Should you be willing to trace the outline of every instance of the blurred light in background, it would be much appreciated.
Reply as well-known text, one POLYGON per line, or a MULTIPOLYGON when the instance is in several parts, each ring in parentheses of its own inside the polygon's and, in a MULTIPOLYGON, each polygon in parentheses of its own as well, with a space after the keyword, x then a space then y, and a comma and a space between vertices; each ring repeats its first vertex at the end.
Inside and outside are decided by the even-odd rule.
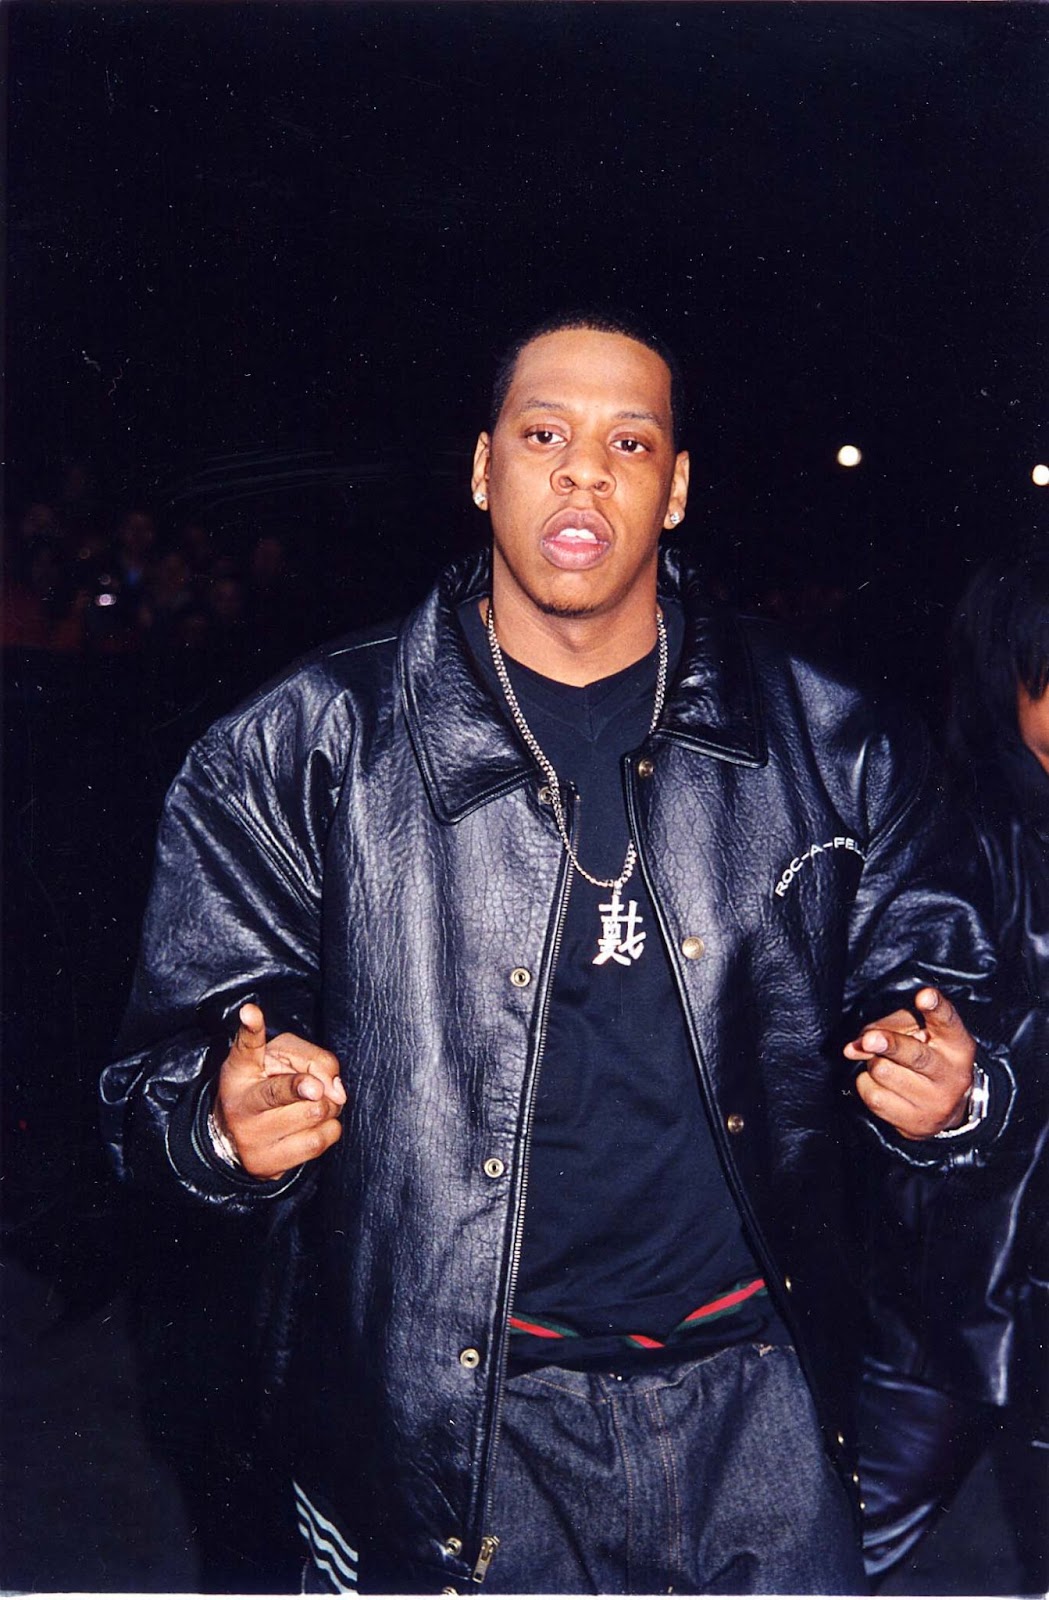
POLYGON ((862 457, 862 453, 858 447, 852 444, 844 444, 838 449, 836 458, 839 465, 846 468, 853 468, 860 464, 862 457))

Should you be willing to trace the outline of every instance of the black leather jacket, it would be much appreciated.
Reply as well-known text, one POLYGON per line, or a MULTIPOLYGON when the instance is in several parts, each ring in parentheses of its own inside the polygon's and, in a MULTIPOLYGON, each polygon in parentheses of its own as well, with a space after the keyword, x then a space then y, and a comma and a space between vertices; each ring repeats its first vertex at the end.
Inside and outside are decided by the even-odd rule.
MULTIPOLYGON (((480 558, 453 570, 399 631, 333 645, 213 728, 191 754, 168 799, 138 974, 117 1061, 103 1076, 106 1125, 118 1165, 128 1177, 237 1212, 272 1208, 275 1240, 299 1273, 293 1325, 274 1339, 307 1352, 291 1382, 297 1476, 318 1508, 360 1549, 364 1589, 434 1590, 468 1581, 487 1527, 486 1499, 497 1448, 507 1329, 523 1222, 531 1113, 569 872, 537 770, 473 669, 453 611, 460 599, 487 591, 487 563, 480 558), (272 1026, 314 1038, 338 1055, 349 1094, 342 1141, 319 1162, 268 1185, 240 1177, 213 1156, 201 1128, 209 1078, 226 1051, 237 1006, 255 996, 272 1026)), ((686 606, 685 651, 658 730, 622 767, 632 831, 693 1041, 700 1083, 728 1178, 813 1388, 829 1448, 851 1487, 863 1282, 871 1237, 900 1265, 913 1241, 884 1237, 875 1208, 881 1178, 902 1166, 937 1185, 968 1182, 996 1134, 910 1145, 863 1113, 840 1044, 931 981, 959 999, 971 1028, 994 1045, 987 993, 995 959, 974 901, 975 863, 920 734, 908 724, 888 733, 849 686, 780 649, 765 629, 711 610, 673 555, 662 558, 661 590, 686 606)), ((892 1330, 910 1357, 921 1316, 892 1330)), ((980 1361, 967 1346, 958 1355, 969 1381, 982 1382, 980 1361)), ((1009 1095, 996 1087, 999 1124, 1009 1095)))
POLYGON ((1049 778, 1015 735, 981 764, 959 764, 959 788, 974 819, 990 871, 992 927, 998 940, 1002 981, 1012 987, 1018 1026, 1010 1047, 1020 1082, 1011 1117, 996 1146, 994 1160, 962 1186, 924 1186, 905 1171, 892 1174, 884 1198, 897 1228, 925 1239, 921 1292, 926 1334, 903 1352, 911 1361, 903 1365, 893 1331, 908 1313, 908 1274, 878 1273, 889 1311, 877 1295, 861 1409, 861 1471, 865 1504, 865 1554, 869 1574, 882 1574, 903 1558, 941 1514, 999 1425, 987 1401, 1004 1408, 1015 1432, 1049 1446, 1049 1030, 1049 778), (965 1343, 978 1353, 986 1381, 974 1385, 952 1356, 965 1343))
POLYGON ((1001 1274, 1014 1311, 1015 1331, 1006 1359, 1007 1394, 1021 1427, 1049 1446, 1049 1100, 1049 832, 1049 775, 1018 740, 1000 751, 996 763, 996 780, 983 783, 974 816, 990 865, 995 901, 993 920, 1005 966, 1015 974, 1025 1023, 1014 1048, 1030 1047, 1026 1094, 1020 1099, 1006 1150, 1015 1150, 1017 1180, 1009 1192, 1006 1221, 998 1237, 1006 1267, 1001 1274))
MULTIPOLYGON (((989 1186, 977 1219, 987 1271, 970 1280, 984 1289, 983 1318, 997 1314, 997 1338, 985 1346, 999 1372, 997 1400, 1013 1407, 1015 1426, 1049 1443, 1049 1027, 1049 776, 1016 736, 1002 742, 990 761, 969 773, 969 804, 989 865, 992 888, 991 925, 999 947, 1001 971, 1015 989, 1016 1010, 1022 1020, 1010 1051, 1022 1066, 1023 1090, 996 1155, 997 1183, 984 1176, 968 1201, 969 1215, 979 1202, 979 1187, 989 1186)), ((976 1216, 970 1230, 977 1237, 976 1216)))

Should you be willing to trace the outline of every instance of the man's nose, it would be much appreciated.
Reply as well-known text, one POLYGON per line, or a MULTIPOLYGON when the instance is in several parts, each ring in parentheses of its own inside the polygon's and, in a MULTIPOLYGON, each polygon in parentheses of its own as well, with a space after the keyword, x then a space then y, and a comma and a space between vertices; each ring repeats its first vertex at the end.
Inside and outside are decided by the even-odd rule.
POLYGON ((600 495, 608 495, 615 487, 615 476, 603 446, 582 441, 575 441, 567 454, 563 455, 554 469, 552 480, 555 489, 565 494, 577 489, 600 495))

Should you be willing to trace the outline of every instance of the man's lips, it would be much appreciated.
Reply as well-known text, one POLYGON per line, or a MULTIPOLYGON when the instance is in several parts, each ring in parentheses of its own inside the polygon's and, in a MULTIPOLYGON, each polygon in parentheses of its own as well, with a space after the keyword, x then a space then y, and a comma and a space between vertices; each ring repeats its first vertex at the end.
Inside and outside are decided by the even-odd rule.
POLYGON ((604 517, 596 511, 569 508, 559 512, 547 522, 540 545, 543 555, 554 566, 567 571, 583 570, 595 565, 603 559, 612 542, 612 531, 604 517))

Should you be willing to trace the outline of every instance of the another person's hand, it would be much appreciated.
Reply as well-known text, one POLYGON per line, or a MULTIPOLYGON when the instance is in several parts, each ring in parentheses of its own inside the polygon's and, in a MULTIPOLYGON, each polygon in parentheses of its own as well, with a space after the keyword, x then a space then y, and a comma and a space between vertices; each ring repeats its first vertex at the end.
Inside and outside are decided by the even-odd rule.
POLYGON ((238 1032, 219 1074, 214 1113, 219 1130, 230 1140, 245 1171, 259 1179, 279 1179, 288 1169, 321 1156, 341 1135, 340 1115, 347 1095, 339 1077, 339 1063, 333 1054, 293 1034, 283 1033, 267 1041, 263 1011, 249 1002, 240 1009, 238 1032))
POLYGON ((854 1081, 856 1089, 868 1110, 909 1139, 924 1139, 965 1123, 968 1093, 972 1087, 976 1045, 950 1000, 930 986, 918 992, 915 1003, 925 1022, 921 1027, 910 1012, 902 1009, 865 1026, 860 1036, 844 1048, 847 1059, 869 1063, 854 1081))

